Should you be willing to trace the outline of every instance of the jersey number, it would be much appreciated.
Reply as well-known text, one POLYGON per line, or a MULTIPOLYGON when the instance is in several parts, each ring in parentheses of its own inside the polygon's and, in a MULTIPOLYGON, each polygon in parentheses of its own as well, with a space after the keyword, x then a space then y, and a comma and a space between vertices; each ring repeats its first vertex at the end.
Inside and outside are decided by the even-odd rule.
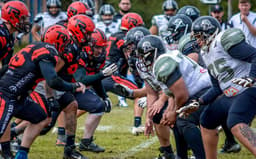
POLYGON ((215 61, 214 62, 214 63, 209 65, 208 68, 208 69, 213 76, 216 77, 218 76, 216 75, 223 73, 223 74, 226 73, 220 81, 225 83, 232 79, 234 75, 234 70, 229 66, 225 66, 226 62, 226 60, 222 58, 220 59, 219 59, 215 61))
POLYGON ((22 53, 18 53, 12 57, 9 64, 10 66, 19 67, 23 65, 25 61, 24 55, 22 53))

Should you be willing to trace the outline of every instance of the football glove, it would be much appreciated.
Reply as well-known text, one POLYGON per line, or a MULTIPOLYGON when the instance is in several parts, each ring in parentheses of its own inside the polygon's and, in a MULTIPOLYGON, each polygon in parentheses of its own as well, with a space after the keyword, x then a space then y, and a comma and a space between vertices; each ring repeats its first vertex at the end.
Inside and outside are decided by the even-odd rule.
POLYGON ((112 107, 112 103, 110 99, 109 98, 105 98, 107 99, 104 99, 105 105, 105 112, 108 113, 111 111, 112 107))
POLYGON ((115 72, 116 72, 118 68, 116 64, 114 64, 114 63, 110 65, 103 69, 102 72, 105 77, 110 76, 115 72))
POLYGON ((133 94, 133 90, 124 85, 117 83, 115 83, 114 86, 114 88, 116 92, 119 96, 123 96, 124 97, 133 99, 134 98, 133 94))
POLYGON ((191 100, 191 102, 187 105, 182 107, 175 112, 179 114, 179 117, 186 117, 190 114, 194 112, 199 109, 200 105, 200 104, 199 100, 191 100))
POLYGON ((144 109, 146 106, 147 108, 147 97, 142 97, 138 99, 138 106, 144 109))
POLYGON ((255 82, 253 78, 249 77, 242 77, 240 78, 236 78, 232 79, 232 82, 235 84, 239 85, 243 87, 251 87, 255 82))

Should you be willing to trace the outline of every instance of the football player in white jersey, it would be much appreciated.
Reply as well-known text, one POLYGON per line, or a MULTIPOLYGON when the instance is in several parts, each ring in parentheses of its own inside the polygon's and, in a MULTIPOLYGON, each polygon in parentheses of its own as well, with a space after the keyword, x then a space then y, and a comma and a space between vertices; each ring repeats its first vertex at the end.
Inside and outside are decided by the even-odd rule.
POLYGON ((98 28, 100 29, 106 34, 107 38, 112 34, 117 32, 119 31, 119 27, 117 23, 113 21, 113 17, 115 13, 115 10, 113 6, 109 4, 105 4, 102 6, 101 7, 99 11, 100 21, 99 20, 96 24, 96 28, 98 28))
POLYGON ((67 19, 67 17, 66 13, 61 11, 61 1, 59 0, 47 0, 47 3, 46 3, 48 11, 46 12, 41 13, 37 14, 35 18, 34 19, 34 24, 32 28, 31 32, 33 36, 36 41, 40 41, 41 40, 41 36, 39 35, 42 33, 44 32, 44 29, 51 25, 55 24, 58 22, 63 21, 67 19), (38 35, 38 32, 41 33, 39 34, 38 35))
POLYGON ((161 39, 154 35, 150 35, 144 37, 138 44, 137 56, 139 57, 137 64, 137 68, 140 75, 144 80, 146 84, 147 94, 147 107, 148 109, 147 114, 145 135, 150 135, 153 131, 152 124, 160 125, 158 124, 169 126, 174 125, 173 128, 177 149, 177 155, 181 158, 188 158, 187 147, 189 144, 196 158, 205 158, 205 156, 200 131, 197 126, 199 124, 200 110, 196 112, 187 119, 179 118, 176 119, 176 105, 180 106, 189 101, 189 99, 200 94, 205 91, 211 86, 210 79, 206 69, 201 67, 192 60, 178 52, 177 50, 173 51, 166 49, 165 45, 161 39), (165 60, 162 60, 156 64, 161 68, 153 69, 153 65, 156 58, 163 54, 165 60), (167 88, 171 87, 172 92, 167 88))
POLYGON ((213 159, 217 159, 217 149, 218 137, 216 128, 222 123, 226 122, 228 127, 237 139, 256 157, 256 150, 255 145, 256 139, 256 135, 249 126, 249 124, 253 119, 256 113, 256 107, 255 109, 256 100, 255 93, 256 89, 253 85, 256 77, 256 49, 247 43, 245 41, 245 36, 241 30, 233 28, 220 32, 221 27, 217 19, 209 16, 203 16, 194 21, 192 28, 192 35, 196 38, 198 43, 201 48, 201 55, 210 73, 212 84, 212 88, 198 99, 198 104, 210 104, 205 109, 200 118, 201 130, 206 154, 206 158, 213 159))
POLYGON ((178 5, 176 1, 174 0, 167 0, 163 3, 162 8, 163 12, 164 10, 164 14, 158 15, 153 16, 152 21, 152 25, 150 29, 151 34, 156 35, 160 35, 160 30, 164 30, 165 27, 168 22, 168 21, 170 18, 170 17, 175 15, 177 10, 178 10, 178 5), (161 28, 162 27, 164 28, 161 28))

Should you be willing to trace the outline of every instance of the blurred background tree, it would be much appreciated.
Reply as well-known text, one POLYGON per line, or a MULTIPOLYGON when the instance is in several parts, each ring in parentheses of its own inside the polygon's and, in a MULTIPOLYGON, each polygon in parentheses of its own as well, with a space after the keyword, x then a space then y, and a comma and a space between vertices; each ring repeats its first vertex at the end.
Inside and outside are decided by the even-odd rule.
MULTIPOLYGON (((147 27, 150 27, 152 17, 157 14, 163 14, 162 8, 162 4, 165 0, 131 0, 132 6, 132 7, 131 11, 139 13, 142 16, 147 27)), ((200 11, 202 16, 203 15, 209 15, 209 5, 203 4, 198 0, 176 0, 180 8, 186 5, 191 5, 196 6, 200 11)), ((94 0, 97 1, 100 5, 103 4, 108 3, 114 6, 117 12, 118 10, 118 6, 119 0, 94 0)), ((238 7, 238 1, 240 0, 231 0, 232 2, 232 14, 237 14, 235 13, 239 12, 238 7)), ((228 0, 222 0, 221 5, 224 9, 225 17, 224 15, 225 19, 227 19, 228 13, 227 11, 228 7, 228 0)), ((71 0, 62 0, 63 8, 63 10, 66 10, 67 6, 73 1, 71 0)), ((251 0, 252 6, 252 11, 256 11, 256 0, 251 0)))

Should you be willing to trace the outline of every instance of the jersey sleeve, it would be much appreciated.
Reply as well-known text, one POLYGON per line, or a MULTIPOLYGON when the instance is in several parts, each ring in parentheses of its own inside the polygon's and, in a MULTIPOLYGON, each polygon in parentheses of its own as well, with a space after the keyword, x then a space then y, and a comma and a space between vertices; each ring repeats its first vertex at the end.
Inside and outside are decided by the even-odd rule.
POLYGON ((43 15, 44 14, 40 13, 36 15, 34 19, 34 23, 40 25, 41 25, 41 24, 43 20, 43 15))
POLYGON ((47 47, 49 48, 42 46, 44 47, 40 47, 34 50, 33 50, 31 58, 32 61, 36 63, 40 63, 38 62, 42 60, 47 61, 51 61, 55 66, 58 60, 58 53, 56 49, 52 47, 47 47))

